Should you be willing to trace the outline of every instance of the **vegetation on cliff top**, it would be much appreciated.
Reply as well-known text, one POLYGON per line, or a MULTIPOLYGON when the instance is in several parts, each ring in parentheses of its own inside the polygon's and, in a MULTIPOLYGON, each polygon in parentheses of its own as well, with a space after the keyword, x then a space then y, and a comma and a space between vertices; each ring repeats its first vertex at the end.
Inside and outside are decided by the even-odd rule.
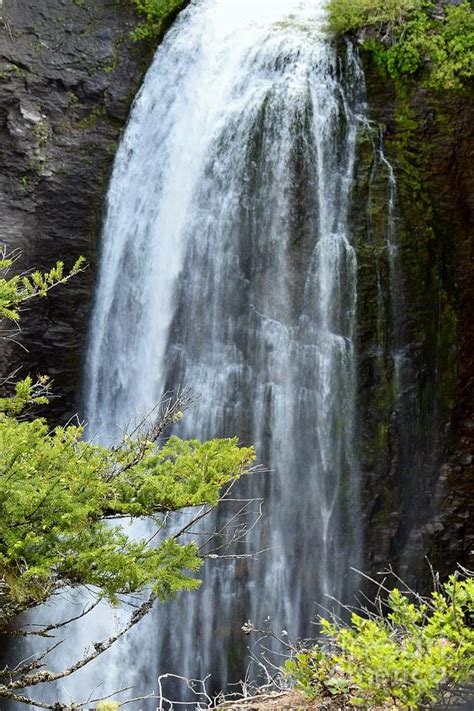
POLYGON ((347 0, 329 0, 329 29, 338 34, 345 34, 368 29, 368 33, 361 36, 362 46, 370 52, 376 64, 386 75, 395 78, 426 71, 426 84, 430 89, 462 89, 474 77, 474 13, 470 2, 440 7, 424 0, 347 0))
POLYGON ((393 27, 404 22, 410 14, 421 9, 423 5, 423 0, 330 0, 328 7, 329 11, 329 28, 336 33, 341 34, 372 26, 380 27, 388 25, 393 27))
POLYGON ((132 34, 133 39, 140 40, 154 39, 160 36, 166 29, 169 22, 179 10, 187 4, 187 0, 129 0, 134 4, 143 19, 132 34))
MULTIPOLYGON (((368 28, 371 33, 362 40, 363 47, 370 52, 377 65, 384 73, 393 78, 414 74, 424 69, 428 69, 427 86, 436 89, 461 89, 474 76, 474 15, 470 1, 455 5, 440 6, 428 0, 329 0, 328 7, 329 13, 328 28, 337 34, 353 33, 368 28)), ((187 4, 186 0, 127 0, 134 4, 143 19, 131 35, 137 40, 155 39, 161 35, 176 13, 187 4)))

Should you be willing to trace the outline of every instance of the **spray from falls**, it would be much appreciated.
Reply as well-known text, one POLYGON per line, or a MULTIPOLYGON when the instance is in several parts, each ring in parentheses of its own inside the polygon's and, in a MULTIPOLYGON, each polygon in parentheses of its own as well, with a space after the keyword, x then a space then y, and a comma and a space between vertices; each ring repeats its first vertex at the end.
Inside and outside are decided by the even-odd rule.
POLYGON ((218 687, 237 680, 245 673, 247 640, 242 640, 241 626, 248 618, 258 624, 270 615, 274 627, 296 636, 309 634, 316 603, 329 594, 341 599, 350 594, 346 574, 361 554, 359 474, 355 443, 357 288, 357 261, 348 224, 357 134, 364 112, 362 73, 350 48, 342 61, 323 33, 324 0, 196 0, 185 10, 160 47, 137 100, 117 156, 108 197, 99 281, 87 359, 86 415, 90 432, 111 443, 131 421, 149 412, 166 391, 186 384, 201 396, 198 405, 187 415, 177 434, 201 438, 235 435, 255 445, 260 459, 272 472, 243 484, 240 496, 264 501, 264 517, 248 536, 240 553, 268 550, 261 557, 207 564, 201 589, 160 610, 146 630, 140 627, 115 656, 109 686, 148 672, 145 687, 154 688, 158 674, 169 671, 195 677, 213 673, 218 687), (132 652, 134 675, 126 679, 132 652))

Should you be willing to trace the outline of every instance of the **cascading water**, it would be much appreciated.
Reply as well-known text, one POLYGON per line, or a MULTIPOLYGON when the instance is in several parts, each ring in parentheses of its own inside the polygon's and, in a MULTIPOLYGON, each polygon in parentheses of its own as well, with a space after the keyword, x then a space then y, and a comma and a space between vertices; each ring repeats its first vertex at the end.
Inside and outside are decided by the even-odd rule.
POLYGON ((180 427, 178 435, 202 438, 237 435, 256 446, 260 460, 272 471, 242 484, 241 496, 264 499, 265 516, 249 535, 241 552, 271 549, 257 558, 207 564, 201 590, 159 610, 153 620, 135 630, 128 643, 100 663, 100 677, 108 676, 106 692, 135 681, 141 673, 143 690, 155 688, 158 673, 171 672, 197 677, 213 672, 217 687, 239 680, 245 671, 245 645, 239 628, 247 618, 258 624, 269 615, 276 630, 284 628, 293 636, 309 634, 316 601, 348 595, 347 570, 358 561, 362 545, 359 526, 358 465, 354 446, 356 379, 357 261, 347 223, 358 126, 364 115, 363 78, 350 47, 343 62, 322 32, 325 18, 323 0, 195 0, 181 15, 159 49, 134 106, 131 119, 117 155, 109 193, 99 282, 88 352, 86 414, 91 434, 111 443, 130 421, 150 411, 165 391, 186 384, 202 397, 180 427))

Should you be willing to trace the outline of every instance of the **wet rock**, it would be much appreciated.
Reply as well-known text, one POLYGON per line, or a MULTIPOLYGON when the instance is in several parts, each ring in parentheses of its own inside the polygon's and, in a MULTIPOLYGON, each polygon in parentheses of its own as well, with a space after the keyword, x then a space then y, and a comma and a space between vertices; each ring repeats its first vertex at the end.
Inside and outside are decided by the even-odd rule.
POLYGON ((356 172, 354 223, 359 252, 360 421, 359 441, 362 449, 363 469, 367 471, 365 497, 367 566, 373 570, 380 564, 380 551, 385 551, 386 561, 410 575, 410 581, 422 587, 430 585, 430 570, 424 559, 426 555, 443 574, 453 570, 457 562, 472 566, 471 552, 474 547, 474 415, 474 323, 472 317, 474 298, 473 226, 474 206, 474 105, 472 91, 430 93, 418 78, 397 84, 382 77, 366 56, 366 74, 370 117, 384 138, 384 153, 394 169, 397 189, 394 222, 401 266, 399 273, 390 275, 386 246, 387 224, 387 174, 376 155, 377 131, 361 140, 356 172), (398 325, 392 304, 402 294, 398 325), (391 512, 398 512, 399 524, 395 532, 390 522, 391 512), (403 377, 397 379, 397 351, 403 377))

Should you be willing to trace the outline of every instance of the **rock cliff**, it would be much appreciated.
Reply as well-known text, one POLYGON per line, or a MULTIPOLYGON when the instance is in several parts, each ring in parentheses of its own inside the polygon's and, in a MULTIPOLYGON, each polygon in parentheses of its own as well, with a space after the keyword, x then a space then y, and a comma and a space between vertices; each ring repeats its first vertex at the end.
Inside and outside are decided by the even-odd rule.
POLYGON ((22 253, 21 264, 45 269, 61 259, 68 266, 82 253, 90 265, 88 271, 24 315, 21 341, 29 348, 26 354, 13 345, 5 354, 1 372, 6 372, 5 357, 11 371, 21 361, 24 372, 46 373, 54 379, 55 389, 61 397, 53 401, 51 413, 54 418, 65 419, 77 412, 81 359, 91 303, 99 235, 107 183, 118 139, 128 115, 131 103, 151 58, 153 47, 130 41, 130 33, 137 23, 130 4, 119 0, 5 0, 0 5, 0 204, 1 242, 22 253))
POLYGON ((458 562, 472 566, 473 535, 474 451, 474 326, 472 317, 474 290, 473 216, 474 204, 474 106, 472 89, 461 92, 429 92, 418 78, 395 82, 381 76, 368 57, 364 57, 371 126, 361 138, 355 188, 355 220, 360 266, 360 440, 364 457, 368 567, 375 571, 389 559, 401 573, 422 587, 428 584, 429 568, 423 557, 428 555, 435 569, 446 572, 458 562), (392 226, 387 221, 391 176, 394 180, 392 226), (387 248, 387 239, 392 239, 396 257, 387 248), (394 170, 392 177, 386 159, 394 170))

